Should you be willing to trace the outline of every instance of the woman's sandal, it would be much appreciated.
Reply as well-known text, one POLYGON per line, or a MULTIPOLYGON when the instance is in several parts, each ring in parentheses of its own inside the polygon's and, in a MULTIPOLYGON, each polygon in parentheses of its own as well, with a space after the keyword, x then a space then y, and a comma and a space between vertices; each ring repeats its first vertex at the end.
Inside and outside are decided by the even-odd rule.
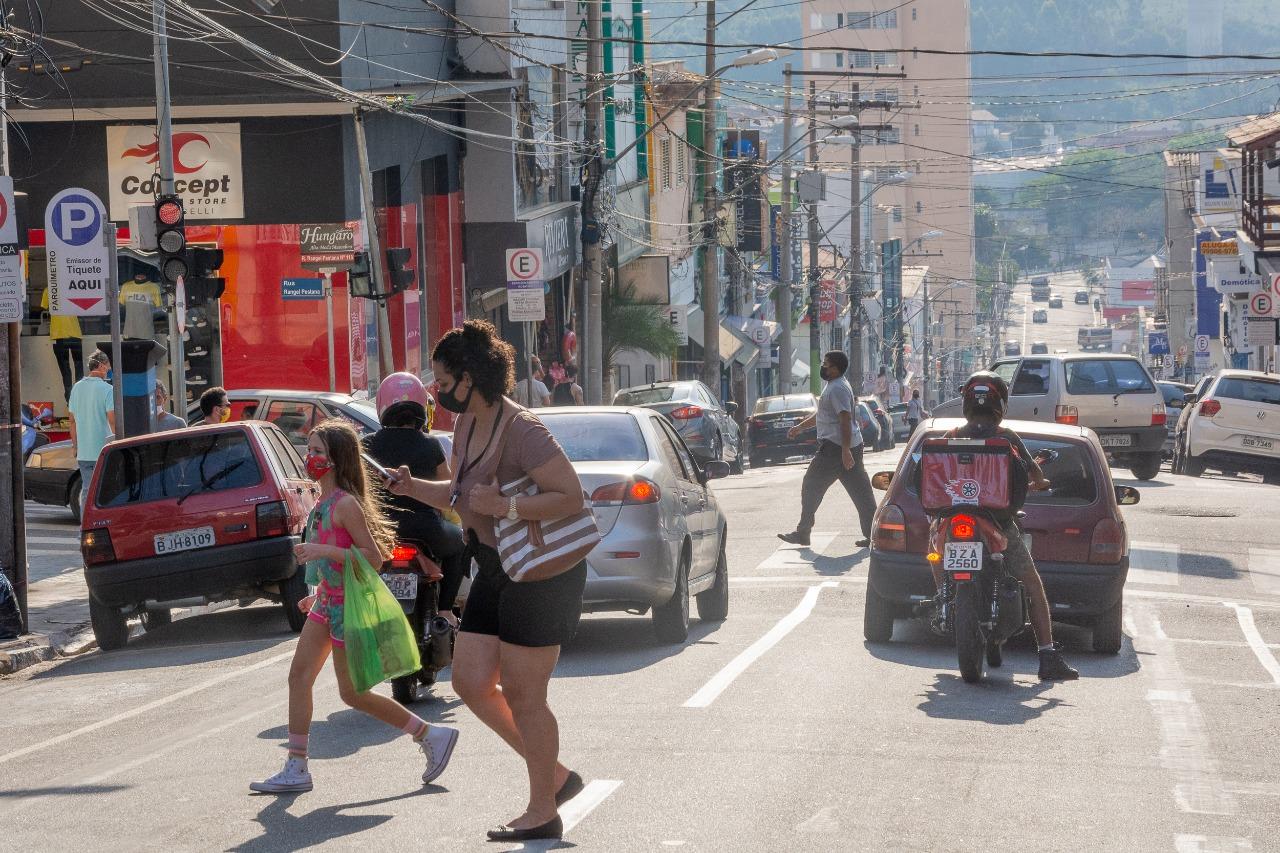
POLYGON ((583 779, 576 771, 570 771, 565 781, 555 795, 555 800, 557 807, 562 806, 582 792, 586 786, 583 779))
POLYGON ((487 831, 487 837, 489 841, 508 841, 519 842, 531 840, 560 839, 563 834, 563 822, 558 814, 553 820, 539 826, 520 829, 514 829, 504 825, 487 831))

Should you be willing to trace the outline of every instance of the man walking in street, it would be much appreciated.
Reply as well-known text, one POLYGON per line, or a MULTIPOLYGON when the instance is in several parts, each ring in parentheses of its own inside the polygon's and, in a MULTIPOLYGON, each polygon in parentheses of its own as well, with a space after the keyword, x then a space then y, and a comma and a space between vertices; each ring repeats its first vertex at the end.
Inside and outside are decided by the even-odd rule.
POLYGON ((920 391, 917 389, 912 391, 912 396, 907 405, 906 414, 906 419, 911 433, 913 434, 920 422, 927 416, 927 412, 924 410, 920 395, 920 391))
POLYGON ((167 409, 170 395, 164 381, 157 380, 155 391, 157 409, 156 418, 156 425, 157 431, 164 431, 184 428, 188 425, 185 419, 171 413, 167 409))
POLYGON ((531 363, 532 371, 532 380, 528 375, 517 382, 514 397, 516 401, 527 408, 544 407, 550 405, 551 400, 550 393, 543 381, 544 373, 539 356, 532 356, 530 363, 520 362, 519 369, 522 373, 526 372, 531 363))
POLYGON ((80 502, 82 511, 99 453, 107 441, 107 437, 116 430, 113 388, 107 377, 111 364, 106 352, 97 351, 88 358, 88 374, 71 388, 68 406, 70 417, 70 437, 76 452, 82 483, 80 502))
POLYGON ((863 537, 855 543, 859 548, 868 546, 872 519, 877 504, 863 462, 863 439, 854 422, 855 397, 851 386, 845 375, 848 368, 848 358, 844 352, 834 349, 824 356, 820 374, 826 385, 819 399, 816 413, 790 429, 789 438, 795 438, 816 423, 819 447, 804 476, 801 493, 802 507, 800 521, 795 531, 777 535, 785 542, 808 547, 817 509, 831 485, 838 479, 852 500, 858 513, 863 537))

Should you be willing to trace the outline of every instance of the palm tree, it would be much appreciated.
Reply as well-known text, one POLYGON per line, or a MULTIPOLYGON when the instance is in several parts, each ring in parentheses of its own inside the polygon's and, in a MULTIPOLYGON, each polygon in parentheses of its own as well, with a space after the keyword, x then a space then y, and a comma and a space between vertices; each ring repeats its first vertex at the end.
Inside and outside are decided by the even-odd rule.
POLYGON ((633 349, 658 357, 671 357, 679 345, 679 336, 664 315, 662 302, 638 299, 633 285, 618 289, 607 286, 602 288, 601 316, 602 320, 602 367, 606 392, 604 400, 612 399, 611 387, 614 364, 622 350, 633 349))

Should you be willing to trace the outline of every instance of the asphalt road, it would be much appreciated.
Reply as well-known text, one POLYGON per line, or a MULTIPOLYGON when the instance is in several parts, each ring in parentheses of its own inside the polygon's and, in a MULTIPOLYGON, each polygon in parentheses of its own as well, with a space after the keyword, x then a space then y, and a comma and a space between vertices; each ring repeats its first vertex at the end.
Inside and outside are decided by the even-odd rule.
MULTIPOLYGON (((589 780, 588 789, 564 809, 570 830, 561 846, 592 850, 997 850, 1236 851, 1280 849, 1280 663, 1280 545, 1274 538, 1276 488, 1242 480, 1161 477, 1140 485, 1143 503, 1127 510, 1135 563, 1126 592, 1126 642, 1117 657, 1091 654, 1086 632, 1064 627, 1058 634, 1083 680, 1066 684, 1039 684, 1030 645, 1009 650, 1004 667, 979 686, 960 682, 952 649, 912 624, 899 621, 892 644, 870 645, 860 639, 867 552, 855 548, 851 505, 837 489, 828 494, 811 549, 780 548, 774 534, 795 523, 802 464, 750 471, 716 484, 730 521, 731 613, 722 625, 696 624, 683 648, 657 644, 645 617, 593 614, 564 653, 551 688, 566 760, 589 780)), ((0 680, 0 850, 84 850, 513 849, 483 842, 484 829, 520 812, 525 794, 521 765, 452 695, 447 679, 417 712, 463 731, 453 763, 435 786, 420 786, 421 758, 399 734, 342 706, 328 673, 317 687, 311 793, 282 798, 250 796, 246 783, 274 772, 283 760, 285 678, 294 641, 276 607, 261 606, 186 618, 110 654, 92 653, 0 680)), ((873 456, 873 466, 891 467, 894 453, 873 456)))
POLYGON ((1078 329, 1096 324, 1098 317, 1091 303, 1097 291, 1091 293, 1089 304, 1081 305, 1074 303, 1074 295, 1077 289, 1087 289, 1083 276, 1079 271, 1050 274, 1051 292, 1063 296, 1063 308, 1049 308, 1047 302, 1032 302, 1029 281, 1026 277, 1015 286, 1006 315, 1007 321, 1004 341, 1016 341, 1020 346, 1023 355, 1030 355, 1032 343, 1045 342, 1051 355, 1059 351, 1078 352, 1078 329), (1034 323, 1035 310, 1046 310, 1048 322, 1034 323))

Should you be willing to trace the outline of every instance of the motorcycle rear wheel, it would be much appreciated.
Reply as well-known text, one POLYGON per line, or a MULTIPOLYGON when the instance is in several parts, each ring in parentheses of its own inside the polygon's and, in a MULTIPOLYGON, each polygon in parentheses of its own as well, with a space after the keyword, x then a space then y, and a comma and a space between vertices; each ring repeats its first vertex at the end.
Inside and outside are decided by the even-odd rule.
POLYGON ((953 618, 958 662, 963 680, 967 683, 975 683, 982 679, 986 645, 979 622, 977 600, 978 586, 965 584, 958 587, 956 592, 953 618))
POLYGON ((396 678, 391 681, 393 699, 402 705, 407 705, 418 701, 419 697, 418 686, 419 682, 418 673, 396 678))

